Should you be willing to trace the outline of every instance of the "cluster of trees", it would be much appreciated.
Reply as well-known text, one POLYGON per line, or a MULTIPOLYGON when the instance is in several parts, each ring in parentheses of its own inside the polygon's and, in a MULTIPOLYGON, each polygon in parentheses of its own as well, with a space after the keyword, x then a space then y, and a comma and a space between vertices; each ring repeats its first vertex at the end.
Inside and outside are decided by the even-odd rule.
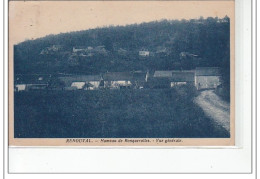
POLYGON ((58 72, 69 73, 97 73, 107 71, 127 71, 132 70, 157 69, 164 70, 180 68, 185 69, 194 68, 194 66, 203 66, 228 67, 229 63, 230 33, 230 28, 229 17, 223 19, 213 18, 190 20, 184 20, 180 21, 176 20, 171 21, 165 20, 157 21, 146 23, 123 26, 114 26, 70 33, 65 33, 57 35, 50 35, 40 39, 26 41, 14 46, 14 55, 15 73, 33 73, 37 72, 46 73, 54 73, 58 72), (99 55, 91 57, 78 57, 75 64, 70 62, 69 56, 74 46, 97 46, 104 45, 109 54, 106 56, 99 55), (167 55, 155 56, 140 60, 138 56, 138 51, 144 48, 154 53, 158 47, 165 47, 167 50, 167 55), (63 53, 59 53, 46 55, 40 55, 41 50, 52 45, 63 45, 63 53), (188 57, 180 59, 180 52, 186 52, 198 55, 197 58, 188 57), (127 55, 121 56, 115 51, 120 48, 127 50, 127 55))

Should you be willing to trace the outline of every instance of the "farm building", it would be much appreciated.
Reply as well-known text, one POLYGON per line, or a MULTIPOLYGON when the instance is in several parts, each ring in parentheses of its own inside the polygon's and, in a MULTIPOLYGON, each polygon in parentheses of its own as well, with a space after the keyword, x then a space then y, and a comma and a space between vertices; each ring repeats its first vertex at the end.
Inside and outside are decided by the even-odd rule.
POLYGON ((143 50, 139 51, 139 56, 144 57, 148 57, 150 54, 150 52, 146 50, 143 50))
POLYGON ((160 53, 165 54, 168 52, 166 47, 159 46, 158 48, 157 46, 156 53, 157 54, 162 54, 160 53))
POLYGON ((108 51, 106 50, 104 45, 99 45, 101 46, 97 46, 93 49, 96 54, 107 55, 108 51))
POLYGON ((194 71, 192 70, 188 70, 180 71, 173 70, 169 71, 155 71, 155 74, 154 72, 152 83, 157 84, 157 86, 166 87, 172 87, 177 86, 190 84, 194 85, 194 71))
POLYGON ((194 77, 194 71, 190 71, 186 70, 188 71, 172 71, 172 77, 170 79, 171 87, 177 86, 190 84, 194 85, 195 78, 194 77))
POLYGON ((80 89, 89 90, 93 90, 98 89, 101 81, 101 76, 99 75, 72 75, 74 76, 69 76, 59 77, 59 80, 63 82, 66 90, 75 90, 80 89))
POLYGON ((158 78, 171 78, 172 76, 172 72, 174 71, 155 71, 153 77, 158 78))
POLYGON ((58 52, 62 50, 63 48, 63 46, 61 45, 52 45, 52 46, 44 48, 40 53, 40 55, 53 54, 54 52, 58 52))
POLYGON ((26 84, 16 84, 15 87, 15 91, 19 92, 20 91, 25 91, 26 89, 26 84))
POLYGON ((139 89, 140 89, 144 88, 145 84, 147 81, 148 75, 147 77, 148 73, 140 71, 136 71, 134 72, 133 73, 133 77, 132 81, 134 88, 139 89))
POLYGON ((132 86, 132 82, 131 82, 133 79, 133 73, 129 72, 108 72, 103 75, 104 82, 104 88, 116 89, 125 88, 130 88, 132 86))
POLYGON ((127 55, 127 53, 128 51, 122 48, 119 48, 117 51, 117 52, 119 55, 123 55, 123 56, 127 55))
POLYGON ((221 84, 220 80, 221 76, 220 73, 220 69, 216 67, 197 67, 195 71, 195 85, 197 89, 197 90, 206 89, 212 89, 216 88, 221 84))
POLYGON ((172 71, 155 71, 153 77, 152 77, 148 79, 148 83, 147 84, 149 88, 170 88, 170 79, 172 76, 172 71))
POLYGON ((181 52, 180 55, 181 60, 182 58, 191 57, 198 57, 198 55, 187 52, 181 52))
POLYGON ((47 89, 48 85, 49 84, 27 84, 26 87, 27 90, 42 90, 47 89))
POLYGON ((74 47, 73 47, 72 51, 75 53, 79 52, 83 52, 87 50, 87 47, 83 46, 76 46, 74 47))
POLYGON ((51 75, 42 75, 36 74, 34 75, 15 75, 14 80, 14 90, 20 92, 18 91, 33 90, 37 90, 46 89, 48 87, 51 77, 51 75))
POLYGON ((79 54, 81 56, 92 56, 94 51, 93 47, 89 46, 87 47, 83 46, 79 46, 77 47, 73 47, 73 50, 72 50, 74 54, 79 54))
POLYGON ((72 82, 71 87, 77 89, 83 89, 86 83, 87 82, 72 82))

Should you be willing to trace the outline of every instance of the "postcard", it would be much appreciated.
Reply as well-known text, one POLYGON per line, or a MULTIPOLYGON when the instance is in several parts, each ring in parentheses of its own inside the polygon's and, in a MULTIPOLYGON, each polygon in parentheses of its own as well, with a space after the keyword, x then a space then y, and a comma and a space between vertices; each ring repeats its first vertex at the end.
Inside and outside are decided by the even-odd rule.
POLYGON ((235 146, 235 97, 234 93, 235 73, 234 37, 235 27, 234 17, 235 1, 229 1, 9 1, 9 146, 157 146, 235 146))

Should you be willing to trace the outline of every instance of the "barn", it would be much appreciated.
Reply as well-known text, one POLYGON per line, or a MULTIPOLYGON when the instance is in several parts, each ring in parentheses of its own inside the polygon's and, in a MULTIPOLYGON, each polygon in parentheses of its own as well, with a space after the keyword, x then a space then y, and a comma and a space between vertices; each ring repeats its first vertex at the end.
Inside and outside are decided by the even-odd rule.
POLYGON ((147 83, 148 73, 140 71, 135 71, 134 73, 133 71, 133 76, 132 83, 135 89, 140 89, 144 88, 146 81, 147 83))
POLYGON ((171 78, 172 76, 172 72, 174 71, 170 70, 172 71, 155 71, 153 77, 158 78, 171 78))
POLYGON ((74 75, 70 76, 67 76, 59 77, 59 80, 63 82, 64 82, 65 86, 65 90, 77 90, 81 89, 88 90, 94 90, 98 89, 101 81, 101 76, 99 75, 74 75))
POLYGON ((153 76, 154 80, 153 81, 154 85, 156 82, 157 86, 164 87, 173 87, 177 86, 188 85, 189 84, 194 85, 194 80, 195 82, 194 75, 194 70, 181 70, 183 71, 177 70, 172 70, 168 71, 155 71, 155 72, 153 76))
POLYGON ((197 90, 210 89, 214 89, 221 84, 221 78, 220 69, 217 67, 197 67, 195 71, 195 85, 197 89, 197 90))
POLYGON ((188 85, 194 85, 195 78, 194 73, 194 71, 190 70, 187 70, 183 71, 172 71, 172 75, 170 79, 171 87, 177 86, 188 85))
POLYGON ((47 89, 51 78, 51 75, 38 74, 32 75, 26 75, 22 74, 24 75, 15 75, 14 80, 14 91, 37 90, 47 89))
POLYGON ((108 72, 103 75, 104 84, 104 88, 116 89, 125 88, 130 88, 132 86, 133 74, 134 73, 128 72, 108 72))
POLYGON ((143 50, 139 51, 139 56, 144 57, 148 57, 150 54, 150 52, 146 50, 143 50))
POLYGON ((155 71, 153 76, 148 79, 147 87, 148 86, 150 88, 170 88, 170 79, 172 76, 172 71, 155 71))

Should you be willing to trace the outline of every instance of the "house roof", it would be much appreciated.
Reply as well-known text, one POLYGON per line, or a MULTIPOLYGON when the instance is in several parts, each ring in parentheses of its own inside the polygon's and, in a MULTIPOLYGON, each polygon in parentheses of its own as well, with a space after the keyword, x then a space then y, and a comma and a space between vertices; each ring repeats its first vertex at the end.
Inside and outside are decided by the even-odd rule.
POLYGON ((184 81, 189 82, 190 80, 190 82, 194 81, 194 71, 192 70, 184 70, 182 71, 173 70, 169 71, 155 71, 154 76, 156 78, 167 78, 171 80, 172 81, 177 81, 179 82, 184 81))
POLYGON ((106 73, 105 73, 103 78, 104 78, 105 81, 121 81, 119 80, 126 81, 124 80, 131 81, 133 78, 133 73, 129 72, 108 72, 106 73))
POLYGON ((72 48, 79 49, 87 49, 87 47, 85 46, 75 46, 72 48))
POLYGON ((194 80, 194 71, 173 71, 172 74, 171 81, 176 82, 193 82, 194 80))
POLYGON ((43 75, 39 74, 31 75, 32 74, 25 75, 27 74, 24 74, 20 75, 15 75, 14 78, 14 83, 17 84, 46 84, 50 81, 51 77, 50 75, 44 74, 43 75))
POLYGON ((140 81, 145 81, 146 77, 146 73, 145 72, 137 71, 138 72, 133 72, 133 80, 140 81))
POLYGON ((220 76, 220 69, 217 67, 197 67, 195 71, 195 75, 198 76, 220 76))
POLYGON ((172 77, 172 71, 155 71, 154 76, 155 77, 172 77))
POLYGON ((84 82, 95 81, 99 81, 101 80, 101 76, 99 75, 75 75, 71 76, 59 77, 60 80, 64 82, 66 86, 68 86, 72 84, 74 82, 84 82))

